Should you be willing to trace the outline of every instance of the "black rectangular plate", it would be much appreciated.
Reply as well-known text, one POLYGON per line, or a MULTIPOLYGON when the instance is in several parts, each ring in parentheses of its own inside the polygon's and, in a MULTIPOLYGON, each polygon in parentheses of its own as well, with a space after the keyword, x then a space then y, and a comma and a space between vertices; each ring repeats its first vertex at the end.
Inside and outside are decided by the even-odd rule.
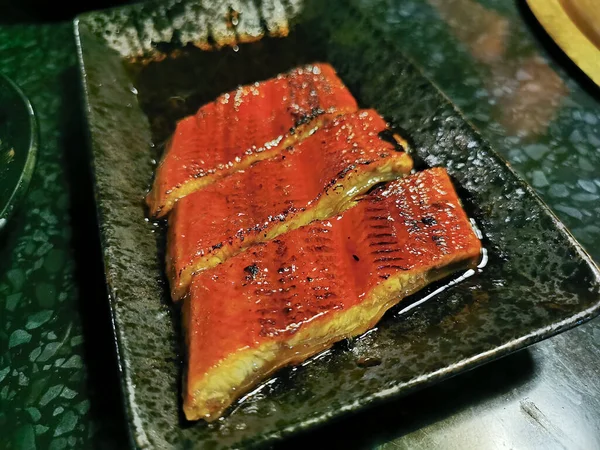
POLYGON ((190 447, 215 448, 266 444, 367 406, 408 393, 507 354, 586 321, 597 314, 600 297, 600 278, 597 268, 565 228, 533 192, 489 146, 459 112, 377 26, 346 2, 320 1, 238 0, 199 3, 184 1, 139 4, 85 14, 74 20, 92 145, 97 209, 127 411, 134 445, 141 448, 190 447), (182 352, 179 339, 179 314, 169 301, 162 259, 162 229, 146 220, 143 197, 151 181, 155 160, 178 119, 192 113, 204 103, 239 84, 264 79, 300 63, 323 60, 332 64, 362 106, 374 108, 412 140, 413 154, 421 167, 440 166, 448 168, 468 212, 482 230, 489 260, 482 271, 442 290, 443 283, 431 286, 388 312, 374 331, 359 339, 339 344, 325 354, 300 367, 284 369, 252 395, 237 403, 222 420, 212 424, 186 422, 181 415, 181 384, 182 352), (404 312, 405 306, 440 290, 416 308, 404 312), (240 41, 266 30, 264 38, 251 44, 240 41), (269 37, 287 26, 292 30, 286 38, 269 37), (200 50, 230 40, 222 49, 200 50), (364 364, 365 358, 378 364, 364 364))

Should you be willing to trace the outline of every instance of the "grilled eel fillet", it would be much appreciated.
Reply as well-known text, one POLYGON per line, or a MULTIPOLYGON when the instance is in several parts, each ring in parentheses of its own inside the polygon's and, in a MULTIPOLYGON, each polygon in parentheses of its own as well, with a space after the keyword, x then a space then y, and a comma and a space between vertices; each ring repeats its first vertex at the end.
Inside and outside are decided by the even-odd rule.
POLYGON ((180 299, 187 291, 193 274, 214 266, 239 253, 255 243, 268 240, 316 220, 326 219, 354 205, 353 199, 378 183, 408 175, 412 168, 412 159, 407 153, 397 150, 397 146, 380 138, 378 134, 386 129, 386 122, 373 110, 364 110, 355 113, 339 116, 294 147, 269 160, 262 161, 245 170, 231 175, 178 201, 169 218, 166 266, 173 299, 180 299))
POLYGON ((362 334, 376 324, 387 309, 428 284, 462 268, 473 266, 479 258, 481 246, 444 169, 435 168, 390 183, 384 190, 376 190, 338 218, 315 223, 288 233, 272 241, 260 244, 216 267, 195 276, 183 309, 187 348, 187 371, 184 383, 184 411, 188 419, 212 421, 219 417, 232 402, 282 366, 299 363, 342 339, 362 334))
POLYGON ((169 212, 177 200, 235 171, 246 168, 254 162, 274 156, 282 149, 302 139, 336 115, 356 111, 357 103, 329 64, 315 64, 301 67, 263 82, 241 87, 200 108, 196 114, 180 121, 170 141, 166 152, 156 172, 153 186, 146 199, 152 217, 163 217, 169 212))

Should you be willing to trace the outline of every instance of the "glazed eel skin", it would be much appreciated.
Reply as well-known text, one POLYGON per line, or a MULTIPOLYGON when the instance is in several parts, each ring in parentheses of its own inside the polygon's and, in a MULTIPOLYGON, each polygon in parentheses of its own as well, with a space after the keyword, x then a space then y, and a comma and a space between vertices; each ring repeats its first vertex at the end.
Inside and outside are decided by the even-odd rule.
POLYGON ((171 287, 172 298, 177 301, 186 293, 194 273, 208 269, 243 251, 255 243, 269 240, 313 221, 332 217, 352 206, 355 198, 379 183, 389 181, 409 174, 413 166, 411 157, 397 144, 381 139, 378 135, 386 129, 386 122, 373 110, 362 110, 355 113, 339 116, 292 148, 271 159, 259 162, 243 171, 239 171, 178 201, 169 217, 166 265, 171 287))
POLYGON ((410 294, 455 271, 476 265, 482 247, 462 207, 446 171, 436 167, 394 182, 369 194, 342 215, 291 231, 271 241, 258 244, 212 269, 196 275, 184 303, 183 316, 187 349, 187 365, 184 386, 184 413, 189 420, 203 419, 210 421, 219 417, 231 403, 282 366, 301 362, 342 339, 362 334, 374 326, 388 309, 410 294))
POLYGON ((166 216, 179 199, 214 182, 222 177, 247 167, 259 160, 270 158, 283 149, 302 139, 337 115, 356 111, 358 107, 355 100, 329 64, 319 63, 297 68, 268 80, 240 87, 236 90, 222 95, 214 101, 200 108, 196 114, 180 120, 156 171, 152 188, 146 197, 151 216, 158 218, 166 216))

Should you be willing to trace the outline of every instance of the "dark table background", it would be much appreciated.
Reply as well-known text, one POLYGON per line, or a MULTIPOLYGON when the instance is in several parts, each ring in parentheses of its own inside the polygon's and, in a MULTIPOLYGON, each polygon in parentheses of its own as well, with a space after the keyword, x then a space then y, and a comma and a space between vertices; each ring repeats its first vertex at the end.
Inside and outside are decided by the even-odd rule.
MULTIPOLYGON (((80 87, 71 19, 79 12, 126 3, 97 0, 65 9, 63 5, 36 0, 0 1, 0 71, 19 83, 32 102, 40 122, 41 143, 37 167, 24 205, 0 238, 0 449, 124 448, 127 443, 126 423, 121 407, 117 366, 98 238, 80 87)), ((521 0, 360 0, 358 5, 376 16, 386 32, 401 45, 506 158, 529 181, 594 258, 600 262, 600 89, 588 80, 551 41, 521 0)), ((505 358, 412 395, 321 428, 286 445, 299 448, 329 441, 342 448, 545 448, 600 449, 600 323, 598 319, 505 358)))

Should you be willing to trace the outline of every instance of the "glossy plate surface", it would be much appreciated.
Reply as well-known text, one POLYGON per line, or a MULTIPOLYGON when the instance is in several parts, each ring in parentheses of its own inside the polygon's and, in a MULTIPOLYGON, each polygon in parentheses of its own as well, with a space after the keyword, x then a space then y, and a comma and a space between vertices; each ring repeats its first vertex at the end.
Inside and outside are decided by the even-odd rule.
POLYGON ((232 1, 205 8, 194 2, 148 3, 81 15, 75 22, 93 152, 97 207, 126 404, 134 445, 144 448, 206 448, 237 447, 272 442, 337 417, 442 380, 580 324, 599 313, 600 281, 598 270, 560 222, 411 61, 371 21, 345 2, 290 2, 264 1, 232 1), (178 119, 194 112, 200 105, 240 84, 266 78, 305 62, 325 61, 331 63, 362 106, 374 108, 412 140, 413 155, 421 168, 441 165, 449 170, 468 213, 482 229, 488 260, 482 271, 448 287, 448 281, 432 286, 388 312, 376 329, 363 338, 338 344, 329 352, 298 368, 283 370, 253 394, 236 404, 224 419, 213 424, 184 422, 181 412, 181 353, 179 311, 171 305, 164 273, 164 229, 147 221, 143 198, 152 179, 153 163, 178 119), (289 25, 288 37, 269 37, 282 34, 289 25), (406 308, 428 298, 416 308, 406 308))
POLYGON ((38 129, 33 109, 29 101, 18 86, 4 75, 0 74, 0 230, 4 227, 26 192, 34 170, 38 146, 38 129))

